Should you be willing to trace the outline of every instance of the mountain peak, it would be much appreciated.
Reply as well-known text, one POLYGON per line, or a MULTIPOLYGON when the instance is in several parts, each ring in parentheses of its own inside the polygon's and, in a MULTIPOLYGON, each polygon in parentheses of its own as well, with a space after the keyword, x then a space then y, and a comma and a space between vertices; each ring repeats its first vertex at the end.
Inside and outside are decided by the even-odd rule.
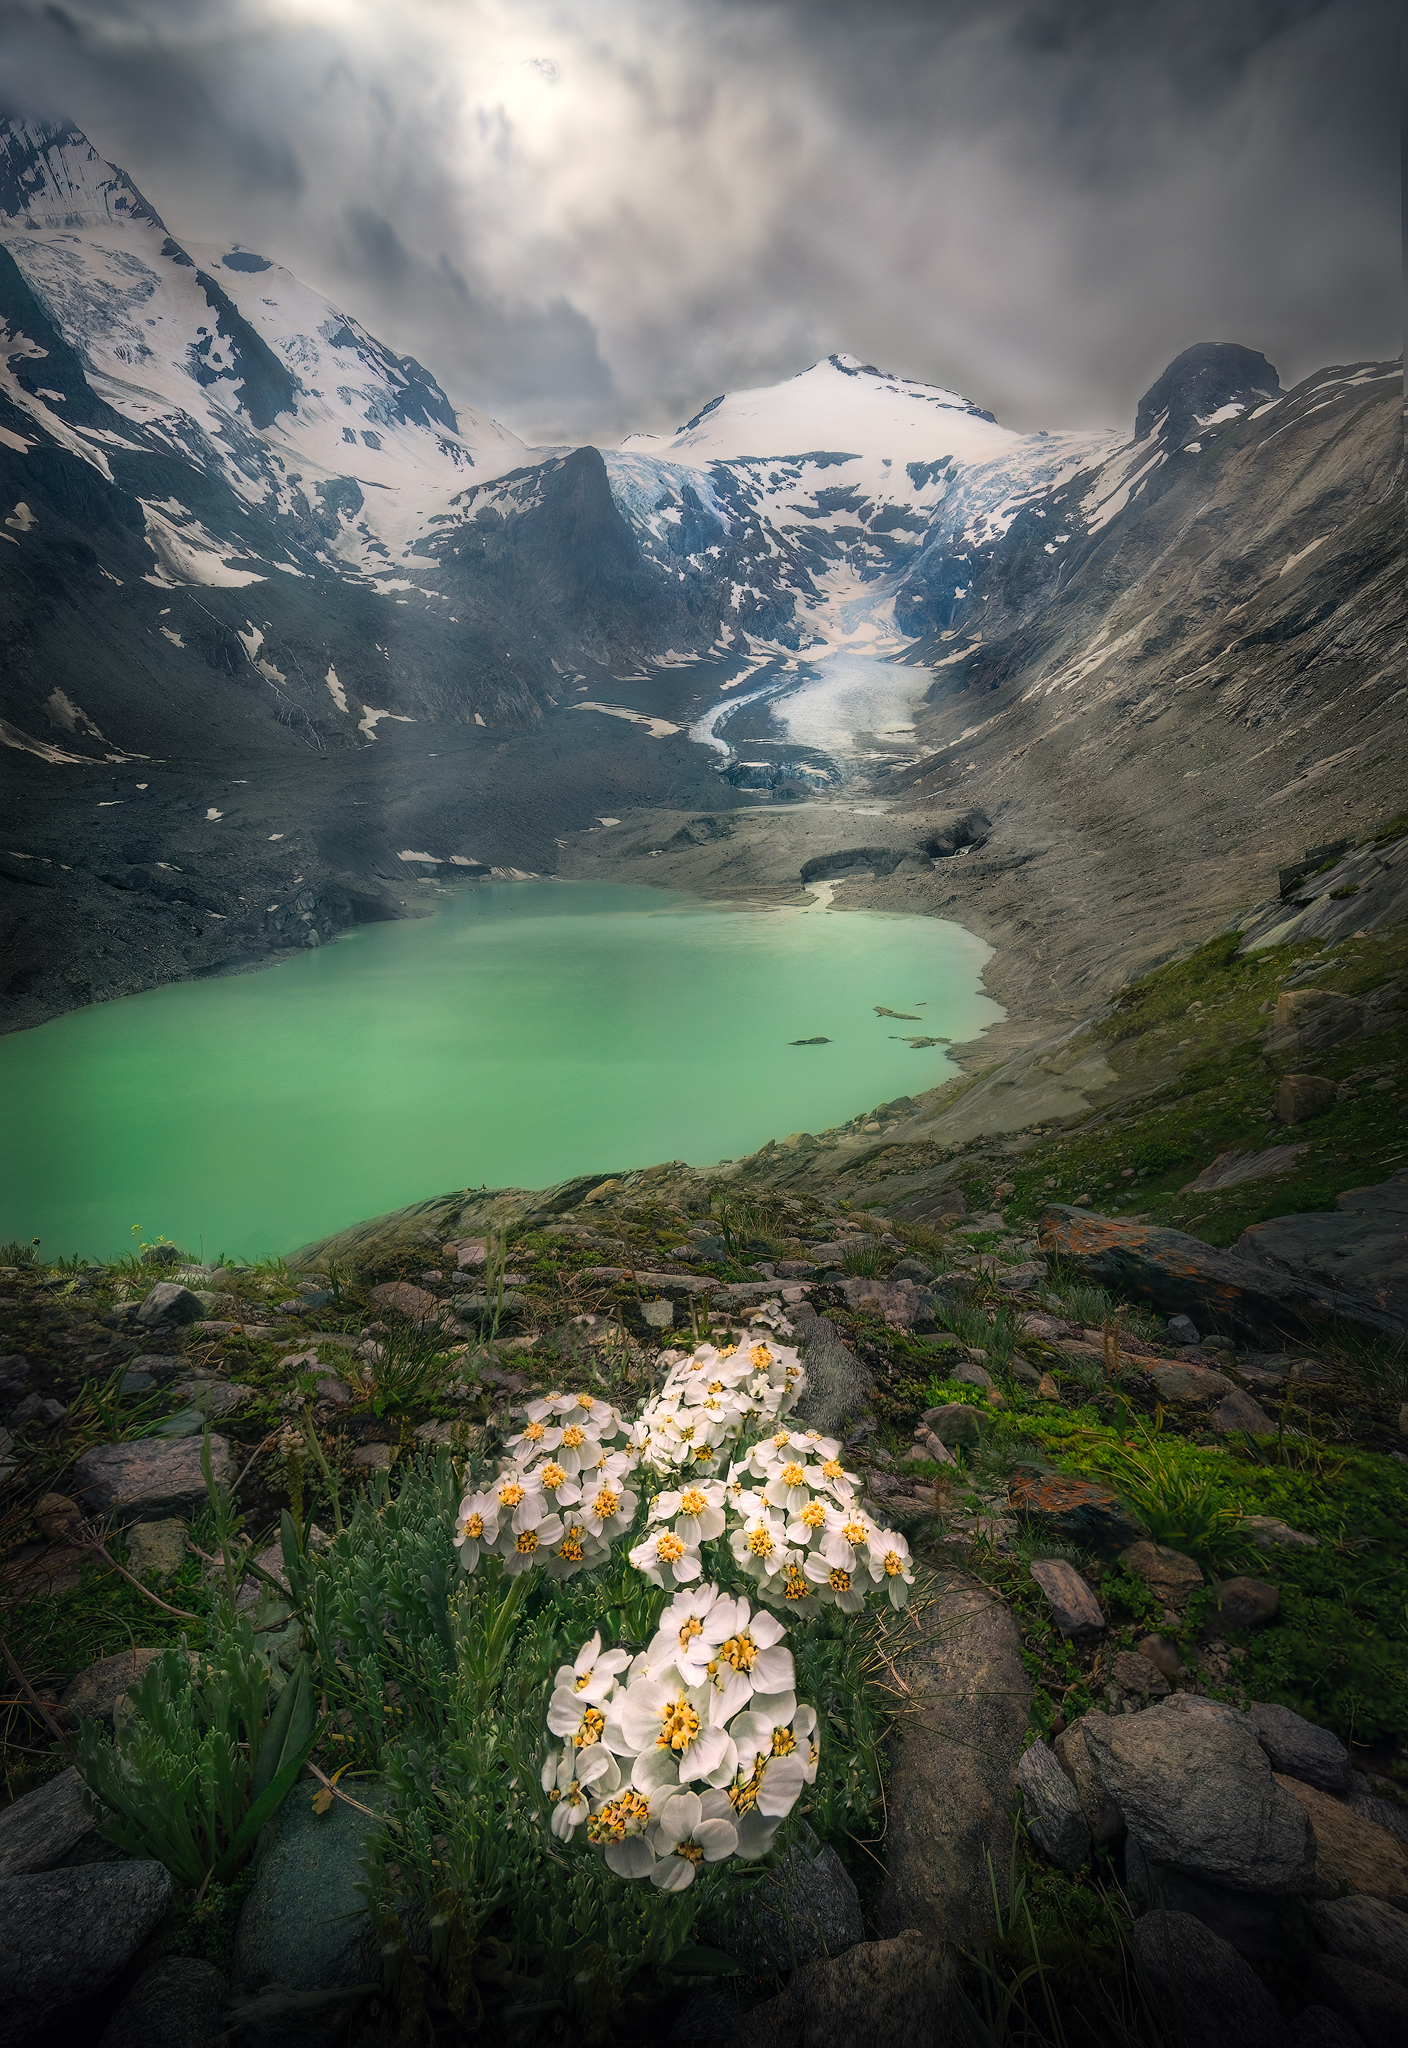
POLYGON ((1136 442, 1157 431, 1171 447, 1181 446, 1218 419, 1230 419, 1282 394, 1277 372, 1261 353, 1233 343, 1202 342, 1180 353, 1139 401, 1135 424, 1136 442))
POLYGON ((140 221, 165 232, 164 224, 125 172, 102 158, 76 126, 11 115, 0 119, 0 217, 35 229, 81 227, 140 221))

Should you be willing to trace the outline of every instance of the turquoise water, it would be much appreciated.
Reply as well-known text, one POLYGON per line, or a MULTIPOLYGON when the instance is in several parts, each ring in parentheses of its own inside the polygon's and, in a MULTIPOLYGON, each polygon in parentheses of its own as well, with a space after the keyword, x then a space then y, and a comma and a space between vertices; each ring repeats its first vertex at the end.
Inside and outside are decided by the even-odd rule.
POLYGON ((172 986, 87 1009, 0 1040, 0 1139, 6 1164, 0 1200, 0 1240, 41 1238, 41 1256, 114 1256, 159 1233, 206 1257, 284 1251, 362 1219, 447 1190, 478 1185, 541 1187, 569 1176, 679 1158, 704 1166, 801 1129, 819 1130, 893 1097, 936 1085, 954 1072, 941 1047, 913 1050, 896 1033, 970 1037, 1003 1014, 977 987, 990 948, 956 924, 858 911, 721 909, 653 889, 611 885, 509 883, 467 887, 432 919, 371 926, 267 971, 172 986), (876 1006, 918 1014, 916 1024, 877 1017, 876 1006), (833 1043, 793 1047, 787 1041, 817 1035, 833 1043))

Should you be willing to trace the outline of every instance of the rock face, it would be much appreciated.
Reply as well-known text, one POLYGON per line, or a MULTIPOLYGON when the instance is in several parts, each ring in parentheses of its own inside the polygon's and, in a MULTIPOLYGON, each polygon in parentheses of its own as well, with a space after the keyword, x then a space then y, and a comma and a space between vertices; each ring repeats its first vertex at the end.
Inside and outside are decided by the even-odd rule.
POLYGON ((1147 1914, 1135 1924, 1133 1939, 1136 1955, 1162 2006, 1176 2018, 1188 2048, 1283 2048, 1286 2028, 1273 1998, 1239 1953, 1191 1914, 1160 1911, 1147 1914))
POLYGON ((1185 1554, 1163 1548, 1149 1541, 1141 1541, 1122 1552, 1120 1561, 1125 1568, 1143 1580, 1170 1607, 1181 1608, 1204 1583, 1201 1567, 1185 1554))
POLYGON ((1282 1705, 1258 1703, 1250 1707, 1250 1720, 1258 1741, 1270 1759, 1273 1769, 1332 1794, 1347 1791, 1351 1777, 1349 1754, 1342 1743, 1331 1731, 1316 1726, 1282 1705))
POLYGON ((1102 1722, 1086 1716, 1086 1744, 1096 1774, 1149 1863, 1168 1864, 1232 1890, 1280 1895, 1308 1889, 1314 1868, 1315 1839, 1306 1814, 1273 1777, 1270 1764, 1251 1732, 1229 1718, 1185 1711, 1173 1701, 1102 1722))
POLYGON ((920 1421, 945 1445, 974 1444, 981 1440, 982 1424, 980 1411, 968 1402, 943 1403, 924 1412, 920 1421))
POLYGON ((1314 1074, 1303 1073, 1284 1075, 1278 1084, 1274 1100, 1275 1113, 1282 1122, 1292 1126, 1306 1123, 1331 1108, 1337 1099, 1335 1084, 1323 1077, 1314 1074))
POLYGON ((1315 1856, 1313 1889, 1322 1897, 1335 1897, 1345 1888, 1384 1900, 1401 1911, 1408 1911, 1408 1854, 1397 1838, 1321 1791, 1294 1778, 1278 1775, 1275 1782, 1302 1806, 1313 1826, 1315 1856))
POLYGON ((1017 1773, 1029 1830, 1041 1854, 1068 1871, 1078 1870, 1090 1852, 1091 1836, 1074 1789, 1046 1743, 1037 1740, 1023 1753, 1017 1773))
POLYGON ((1311 1966, 1309 1983, 1316 1998, 1350 2023, 1369 2048, 1402 2040, 1408 2035, 1408 1990, 1376 1971, 1361 1964, 1333 1955, 1317 1957, 1311 1966))
POLYGON ((1316 1935, 1328 1952, 1381 1974, 1402 1986, 1408 1986, 1408 1916, 1377 1899, 1362 1895, 1353 1895, 1345 1898, 1313 1901, 1306 1911, 1316 1935))
POLYGON ((964 1574, 939 1575, 925 1640, 896 1667, 911 1696, 895 1745, 886 1877, 879 1904, 879 1926, 890 1935, 915 1927, 931 1938, 965 1945, 981 1939, 992 1918, 984 1851, 1002 1873, 1010 1846, 1015 1772, 1028 1719, 1031 1690, 1021 1663, 1018 1633, 1009 1611, 964 1574))
POLYGON ((154 1861, 132 1861, 0 1879, 0 2002, 5 2048, 19 2048, 60 2009, 96 1993, 120 1972, 165 1913, 172 1883, 164 1867, 154 1861))
MULTIPOLYGON (((75 1468, 75 1482, 87 1511, 125 1522, 185 1514, 199 1508, 206 1500, 206 1486, 201 1470, 201 1442, 199 1438, 157 1441, 153 1439, 99 1446, 81 1456, 75 1468)), ((212 1469, 217 1482, 228 1480, 232 1473, 231 1451, 225 1438, 210 1436, 212 1469)))
POLYGON ((103 2033, 97 2048, 204 2048, 221 2038, 221 2019, 226 1993, 226 1981, 212 1965, 198 1958, 171 1956, 162 1959, 142 1974, 103 2033))
POLYGON ((1335 1211, 1281 1217, 1247 1228, 1233 1248, 1239 1257, 1278 1274, 1304 1275, 1324 1286, 1369 1302, 1401 1319, 1408 1319, 1408 1172, 1401 1171, 1381 1185, 1345 1191, 1336 1198, 1335 1211))
POLYGON ((1107 1546, 1129 1546, 1140 1533, 1116 1495, 1108 1488, 1090 1480, 1019 1468, 1009 1486, 1009 1503, 1015 1511, 1042 1517, 1058 1532, 1074 1541, 1107 1546))
POLYGON ((141 1677, 149 1665, 161 1652, 156 1648, 134 1647, 128 1650, 100 1659, 75 1676, 61 1697, 60 1712, 70 1723, 86 1718, 111 1722, 115 1704, 141 1677))
POLYGON ((860 1943, 840 1957, 810 1963, 795 1971, 785 1991, 728 2023, 722 2035, 742 2048, 857 2048, 864 2043, 884 2043, 886 2048, 942 2048, 950 2038, 949 2008, 954 1972, 951 1956, 916 1931, 905 1931, 892 1939, 860 1943))
POLYGON ((1040 1241, 1046 1254, 1059 1257, 1085 1279, 1165 1313, 1190 1313, 1200 1329, 1233 1332, 1255 1340, 1304 1337, 1339 1322, 1395 1334, 1402 1330, 1404 1318, 1302 1273, 1215 1249, 1185 1233, 1093 1215, 1061 1204, 1045 1211, 1040 1241))
POLYGON ((1096 1846, 1105 1846, 1118 1841, 1125 1833, 1124 1816, 1106 1791, 1095 1767, 1086 1739, 1087 1726, 1092 1722, 1106 1725, 1109 1716, 1093 1710, 1064 1730, 1055 1740, 1054 1755, 1076 1794, 1082 1816, 1096 1846))
POLYGON ((803 1301, 791 1312, 799 1340, 803 1343, 808 1385, 794 1413, 803 1424, 828 1434, 834 1432, 842 1421, 865 1404, 874 1383, 873 1377, 840 1338, 834 1324, 803 1301))
POLYGON ((718 1943, 726 1952, 754 1974, 784 1973, 822 1957, 837 1956, 865 1939, 865 1927, 856 1888, 832 1846, 820 1848, 813 1837, 807 1847, 798 1842, 785 1862, 769 1872, 747 1896, 718 1943))
POLYGON ((85 1806, 82 1781, 73 1767, 0 1811, 0 1878, 50 1870, 62 1862, 67 1855, 94 1831, 95 1823, 85 1806))

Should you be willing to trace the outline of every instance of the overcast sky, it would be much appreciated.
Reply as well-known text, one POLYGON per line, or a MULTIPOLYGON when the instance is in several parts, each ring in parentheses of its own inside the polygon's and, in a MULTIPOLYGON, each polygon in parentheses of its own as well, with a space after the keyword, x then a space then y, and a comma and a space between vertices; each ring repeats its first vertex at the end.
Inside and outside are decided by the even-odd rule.
POLYGON ((487 408, 532 441, 613 440, 632 428, 671 429, 719 391, 789 376, 834 349, 961 390, 1015 427, 1129 424, 1137 399, 1176 352, 1199 339, 1235 340, 1264 351, 1288 384, 1323 364, 1399 353, 1398 10, 1375 0, 581 0, 0 0, 0 92, 15 107, 74 118, 102 153, 127 169, 179 238, 242 243, 286 264, 397 349, 420 357, 457 400, 487 408))

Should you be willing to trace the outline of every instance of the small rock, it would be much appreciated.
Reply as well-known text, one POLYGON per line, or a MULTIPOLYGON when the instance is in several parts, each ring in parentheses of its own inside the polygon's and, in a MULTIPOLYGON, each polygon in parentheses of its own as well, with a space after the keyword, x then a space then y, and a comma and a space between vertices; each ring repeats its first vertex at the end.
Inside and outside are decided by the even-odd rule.
POLYGON ((1257 1739, 1271 1760, 1273 1769, 1333 1794, 1348 1790, 1351 1778, 1350 1758, 1344 1744, 1330 1731, 1310 1722, 1283 1705, 1256 1702, 1250 1709, 1250 1719, 1257 1739))
POLYGON ((925 1411, 921 1417, 921 1422, 934 1436, 947 1445, 976 1444, 981 1440, 982 1430, 981 1411, 971 1404, 954 1402, 942 1404, 925 1411))
POLYGON ((151 1391, 158 1383, 151 1374, 130 1369, 124 1375, 121 1384, 121 1393, 126 1396, 134 1396, 151 1391))
POLYGON ((1037 1260, 998 1270, 995 1277, 999 1289, 1005 1292, 1019 1292, 1037 1287, 1047 1274, 1046 1263, 1037 1260))
POLYGON ((71 1722, 86 1718, 111 1722, 116 1703, 141 1678, 147 1667, 161 1652, 158 1648, 134 1647, 98 1660, 76 1675, 70 1682, 60 1699, 58 1716, 71 1722))
POLYGON ((31 1369, 28 1361, 22 1354, 6 1354, 0 1357, 0 1406, 24 1394, 31 1369))
POLYGON ((1318 1789, 1288 1776, 1277 1775, 1275 1782, 1296 1799, 1312 1822, 1315 1858, 1313 1889, 1319 1896, 1333 1898, 1346 1889, 1382 1899, 1399 1910, 1408 1912, 1408 1854, 1395 1836, 1351 1811, 1349 1807, 1318 1789))
POLYGON ((42 1535, 52 1541, 65 1541, 71 1538, 77 1525, 83 1520, 83 1510, 79 1503, 66 1496, 50 1493, 42 1496, 35 1506, 34 1518, 42 1535))
POLYGON ((372 1288, 368 1298, 373 1309, 379 1313, 391 1311, 414 1321, 437 1320, 444 1312, 442 1302, 433 1294, 406 1282, 387 1282, 372 1288))
POLYGON ((0 1921, 5 1937, 0 1952, 0 1995, 7 2044, 25 2041, 59 2010, 97 1993, 122 1970, 166 1912, 172 1881, 161 1863, 145 1861, 111 1862, 0 1879, 0 1921))
POLYGON ((1192 1558, 1173 1550, 1165 1549, 1147 1540, 1132 1545, 1121 1553, 1120 1562, 1130 1572, 1143 1580, 1168 1608, 1181 1609, 1204 1582, 1202 1569, 1192 1558))
POLYGON ((1234 1389, 1212 1408, 1210 1418, 1213 1428, 1222 1435, 1244 1432, 1254 1435, 1275 1435, 1276 1425, 1252 1395, 1241 1389, 1234 1389))
POLYGON ((1187 1712, 1171 1699, 1140 1712, 1108 1718, 1084 1717, 1087 1747, 1096 1773, 1149 1862, 1165 1863, 1231 1890, 1279 1895, 1306 1890, 1314 1867, 1315 1839, 1304 1808, 1285 1793, 1250 1730, 1221 1717, 1187 1712))
POLYGON ((143 1972, 102 2034, 97 2048, 206 2048, 222 2038, 221 2020, 227 1989, 225 1980, 212 1964, 192 1956, 166 1956, 143 1972))
POLYGON ((245 1385, 208 1378, 204 1378, 177 1385, 172 1390, 174 1398, 185 1403, 203 1416, 220 1417, 232 1412, 253 1396, 253 1389, 245 1385))
POLYGON ((1203 1365, 1182 1360, 1177 1362, 1151 1363, 1145 1366, 1144 1372, 1158 1399, 1166 1403, 1206 1406, 1237 1391, 1229 1378, 1203 1365))
POLYGON ((314 1390, 317 1398, 337 1406, 345 1406, 350 1404, 353 1398, 351 1390, 344 1380, 334 1377, 323 1377, 316 1380, 314 1390))
POLYGON ((1031 1577, 1040 1585, 1050 1607, 1055 1624, 1064 1638, 1093 1637, 1104 1630, 1105 1618, 1099 1603, 1089 1585, 1072 1564, 1063 1560, 1038 1560, 1030 1566, 1031 1577))
POLYGON ((1197 1346, 1201 1340, 1200 1332, 1190 1317, 1183 1313, 1170 1318, 1166 1326, 1170 1341, 1179 1346, 1197 1346))
POLYGON ((1063 1731, 1055 1740, 1054 1753, 1060 1767, 1075 1791, 1082 1815, 1096 1846, 1105 1846, 1118 1841, 1125 1832, 1124 1819, 1118 1807, 1105 1791, 1095 1771, 1086 1743, 1085 1724, 1093 1719, 1103 1723, 1109 1718, 1102 1714, 1088 1713, 1063 1731))
POLYGON ((162 1581, 180 1570, 185 1556, 185 1523, 176 1517, 130 1525, 126 1533, 128 1569, 139 1579, 150 1575, 162 1581))
POLYGON ((1408 1991, 1377 1971, 1338 1956, 1324 1955, 1314 1958, 1308 1975, 1313 1997, 1350 2023, 1371 2048, 1378 2048, 1408 2038, 1408 1991))
POLYGON ((992 1377, 985 1368, 969 1360, 951 1369, 948 1374, 948 1378, 959 1383, 987 1389, 993 1388, 994 1384, 992 1377))
POLYGON ((0 1812, 0 1878, 49 1870, 62 1862, 76 1846, 94 1832, 96 1824, 85 1804, 83 1782, 75 1768, 69 1768, 36 1790, 21 1797, 0 1812))
POLYGON ((1283 1545, 1307 1548, 1318 1548, 1320 1539, 1314 1535, 1298 1531, 1274 1517, 1254 1515, 1244 1517, 1241 1526, 1257 1547, 1268 1549, 1283 1545))
POLYGON ((31 1392, 11 1410, 10 1420, 13 1425, 21 1427, 33 1424, 50 1427, 62 1421, 66 1412, 64 1405, 53 1399, 31 1392))
POLYGON ((1121 1690, 1144 1697, 1166 1698, 1170 1690, 1168 1678, 1152 1661, 1138 1651, 1124 1651, 1115 1656, 1108 1668, 1110 1677, 1121 1690))
POLYGON ((892 1939, 858 1943, 842 1955, 805 1964, 794 1973, 785 1992, 749 2013, 731 2036, 740 2048, 783 2048, 784 2042, 807 2048, 855 2048, 861 2042, 884 2042, 887 2048, 936 2048, 946 2034, 954 1966, 949 1954, 916 1931, 907 1930, 892 1939), (790 2008, 776 2015, 773 2006, 790 2008))
POLYGON ((1312 1901, 1307 1908, 1308 1919, 1321 1943, 1332 1954, 1369 1968, 1408 1988, 1408 1915, 1371 1896, 1356 1894, 1345 1898, 1312 1901))
POLYGON ((1031 1389, 1039 1389, 1043 1375, 1021 1358, 1014 1358, 1010 1367, 1010 1375, 1019 1385, 1031 1389))
MULTIPOLYGON (((91 1513, 102 1513, 122 1522, 192 1511, 206 1504, 206 1489, 201 1467, 201 1443, 188 1439, 174 1442, 151 1439, 95 1447, 80 1458, 73 1472, 84 1506, 91 1513)), ((230 1448, 224 1437, 210 1436, 212 1470, 217 1483, 228 1482, 233 1473, 230 1448)))
POLYGON ((866 1938, 857 1889, 833 1848, 821 1847, 809 1830, 746 1896, 728 1925, 713 1936, 726 1953, 754 1974, 783 1973, 824 1956, 837 1956, 866 1938))
POLYGON ((1163 2005, 1176 2016, 1181 2040, 1190 2048, 1284 2048, 1285 2027, 1274 2000, 1251 1968, 1233 1947, 1188 1913, 1161 1911, 1145 1914, 1133 1927, 1133 1944, 1139 1963, 1163 2005))
POLYGON ((370 1443, 361 1445, 351 1454, 350 1463, 355 1467, 389 1472, 394 1458, 393 1446, 386 1443, 370 1443))
POLYGON ((1057 1382, 1051 1374, 1047 1372, 1042 1374, 1039 1379, 1036 1391, 1041 1398, 1048 1401, 1058 1401, 1060 1397, 1060 1390, 1057 1382))
POLYGON ((1042 1855, 1072 1874, 1080 1868, 1090 1851, 1091 1833, 1084 1818, 1076 1792, 1061 1769, 1055 1756, 1043 1741, 1037 1740, 1025 1751, 1018 1766, 1017 1781, 1021 1790, 1029 1831, 1042 1855))
POLYGON ((486 1239, 467 1238, 447 1242, 443 1248, 445 1256, 453 1261, 460 1269, 483 1267, 487 1264, 488 1248, 486 1239))
POLYGON ((1238 1576, 1217 1583, 1215 1587, 1217 1598, 1216 1619, 1221 1627, 1234 1630, 1263 1626, 1275 1617, 1279 1606, 1279 1588, 1269 1583, 1247 1577, 1238 1576))
POLYGON ((1093 1481, 1020 1467, 1009 1485, 1009 1503, 1015 1512, 1043 1516, 1060 1534, 1077 1543, 1129 1544, 1138 1532, 1115 1494, 1107 1487, 1093 1481))
POLYGON ((1293 1074, 1283 1076, 1277 1088, 1274 1100, 1275 1115, 1283 1122, 1290 1125, 1301 1124, 1331 1108, 1337 1100, 1337 1084, 1321 1076, 1308 1074, 1293 1074))
POLYGON ((144 1353, 130 1359, 127 1370, 148 1377, 159 1384, 165 1384, 180 1377, 188 1369, 186 1361, 180 1354, 150 1354, 144 1353))
POLYGON ((1137 1646, 1139 1654, 1147 1659, 1171 1682, 1177 1679, 1181 1666, 1181 1661, 1176 1646, 1157 1633, 1143 1638, 1137 1646))
POLYGON ((658 1299, 643 1303, 641 1312, 644 1320, 648 1327, 662 1329, 672 1327, 674 1320, 674 1304, 666 1299, 658 1299))
MULTIPOLYGON (((804 1280, 814 1278, 820 1269, 808 1259, 778 1261, 775 1271, 779 1278, 791 1280, 804 1280)), ((901 1262, 901 1266, 894 1269, 898 1275, 905 1264, 914 1262, 901 1262)))
POLYGON ((206 1313, 205 1305, 197 1294, 176 1282, 158 1282, 137 1308, 134 1321, 148 1328, 163 1324, 189 1324, 201 1319, 206 1313))

